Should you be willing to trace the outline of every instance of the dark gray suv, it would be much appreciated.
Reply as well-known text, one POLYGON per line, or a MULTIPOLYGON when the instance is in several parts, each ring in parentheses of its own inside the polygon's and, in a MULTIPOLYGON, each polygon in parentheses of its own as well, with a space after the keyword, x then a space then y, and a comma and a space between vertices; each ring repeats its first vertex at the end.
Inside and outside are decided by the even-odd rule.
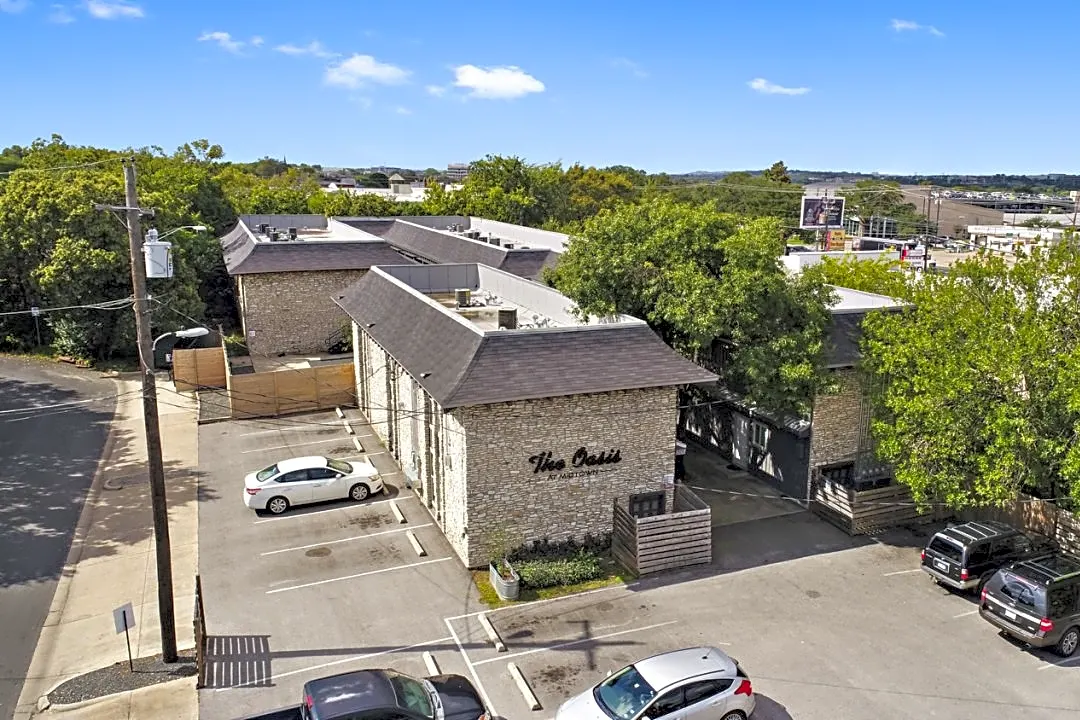
POLYGON ((1049 648, 1062 657, 1071 657, 1080 646, 1080 559, 1065 554, 1053 554, 1016 563, 1000 570, 987 582, 981 594, 979 611, 981 616, 1007 634, 1034 647, 1049 648))
POLYGON ((1014 562, 1046 554, 1058 548, 1049 538, 1022 531, 1004 523, 993 521, 958 523, 934 534, 921 554, 921 568, 939 583, 958 590, 980 592, 983 586, 998 569, 1014 562))

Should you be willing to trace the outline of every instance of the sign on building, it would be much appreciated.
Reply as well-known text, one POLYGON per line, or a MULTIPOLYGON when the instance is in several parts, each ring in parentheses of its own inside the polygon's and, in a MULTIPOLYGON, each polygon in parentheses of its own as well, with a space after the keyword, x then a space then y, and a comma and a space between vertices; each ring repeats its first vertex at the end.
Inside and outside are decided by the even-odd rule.
POLYGON ((803 196, 802 201, 800 219, 800 228, 813 230, 833 228, 842 228, 843 220, 845 204, 845 199, 841 197, 819 197, 803 196))

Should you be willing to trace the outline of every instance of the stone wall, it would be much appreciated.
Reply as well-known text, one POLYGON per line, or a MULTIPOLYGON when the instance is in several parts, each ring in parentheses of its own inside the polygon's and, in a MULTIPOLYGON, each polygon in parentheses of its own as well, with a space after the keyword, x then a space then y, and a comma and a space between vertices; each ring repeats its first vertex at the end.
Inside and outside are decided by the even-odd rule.
MULTIPOLYGON (((611 532, 613 500, 636 493, 665 490, 665 477, 673 475, 678 394, 674 387, 542 399, 464 408, 460 420, 468 435, 468 543, 464 560, 469 567, 484 565, 493 555, 535 539, 559 539, 611 532), (573 457, 580 447, 593 457, 618 450, 620 462, 573 467, 573 457), (564 469, 535 471, 535 458, 549 452, 551 462, 564 461, 564 469)), ((667 500, 669 510, 672 500, 670 489, 667 500)))
POLYGON ((252 353, 267 355, 326 352, 328 338, 348 322, 348 317, 333 301, 333 296, 362 277, 365 270, 340 270, 334 271, 272 273, 244 275, 238 276, 238 292, 247 345, 252 353))
POLYGON ((861 411, 864 398, 859 382, 857 371, 853 369, 834 370, 839 392, 832 394, 820 394, 816 397, 813 410, 811 437, 810 470, 826 465, 855 461, 859 449, 862 415, 861 411))

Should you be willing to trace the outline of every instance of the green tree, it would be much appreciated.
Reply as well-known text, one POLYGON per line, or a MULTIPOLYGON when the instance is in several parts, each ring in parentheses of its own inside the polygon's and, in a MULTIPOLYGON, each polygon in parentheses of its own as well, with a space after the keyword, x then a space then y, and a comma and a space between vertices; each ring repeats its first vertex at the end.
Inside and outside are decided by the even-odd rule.
POLYGON ((871 313, 864 322, 863 363, 875 389, 873 431, 880 456, 894 466, 897 480, 909 487, 918 501, 941 500, 956 508, 1006 503, 1021 489, 1048 496, 1070 495, 1080 501, 1080 343, 1080 318, 1075 311, 1080 298, 1080 250, 1074 239, 1047 251, 1038 250, 1011 263, 1000 257, 979 257, 955 264, 948 275, 930 275, 911 285, 913 306, 906 313, 871 313))
POLYGON ((791 184, 791 179, 786 166, 782 161, 778 161, 763 172, 764 179, 777 184, 791 184))
POLYGON ((898 234, 902 237, 936 232, 927 218, 921 214, 915 205, 909 201, 898 183, 873 180, 860 180, 852 187, 842 189, 842 193, 846 200, 845 214, 856 215, 861 219, 868 222, 871 218, 889 218, 896 221, 898 234))
POLYGON ((772 219, 749 219, 719 212, 712 204, 693 206, 662 197, 618 206, 588 219, 547 279, 573 300, 584 315, 603 316, 621 313, 646 319, 665 341, 692 359, 709 363, 714 342, 719 337, 731 347, 730 362, 719 368, 725 385, 745 394, 750 401, 777 410, 805 412, 814 394, 824 384, 823 340, 831 294, 823 284, 808 276, 789 277, 779 263, 783 245, 780 223, 772 219))
POLYGON ((865 260, 842 258, 824 257, 821 262, 804 269, 803 273, 831 285, 908 300, 913 296, 913 282, 903 270, 899 262, 884 258, 865 260))
POLYGON ((764 176, 756 176, 742 172, 728 174, 717 183, 691 183, 684 186, 674 185, 666 190, 677 200, 694 204, 713 203, 720 211, 755 217, 771 217, 779 219, 784 225, 798 227, 801 190, 797 185, 772 180, 764 176))

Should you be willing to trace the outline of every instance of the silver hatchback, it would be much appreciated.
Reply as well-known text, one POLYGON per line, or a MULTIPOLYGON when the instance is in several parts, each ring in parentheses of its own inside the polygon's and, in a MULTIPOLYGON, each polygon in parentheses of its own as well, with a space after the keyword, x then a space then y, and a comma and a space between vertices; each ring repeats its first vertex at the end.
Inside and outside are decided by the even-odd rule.
POLYGON ((667 720, 745 720, 753 711, 756 703, 750 680, 734 660, 715 647, 696 647, 651 656, 610 675, 600 683, 563 704, 556 713, 556 720, 639 720, 663 718, 667 720))

